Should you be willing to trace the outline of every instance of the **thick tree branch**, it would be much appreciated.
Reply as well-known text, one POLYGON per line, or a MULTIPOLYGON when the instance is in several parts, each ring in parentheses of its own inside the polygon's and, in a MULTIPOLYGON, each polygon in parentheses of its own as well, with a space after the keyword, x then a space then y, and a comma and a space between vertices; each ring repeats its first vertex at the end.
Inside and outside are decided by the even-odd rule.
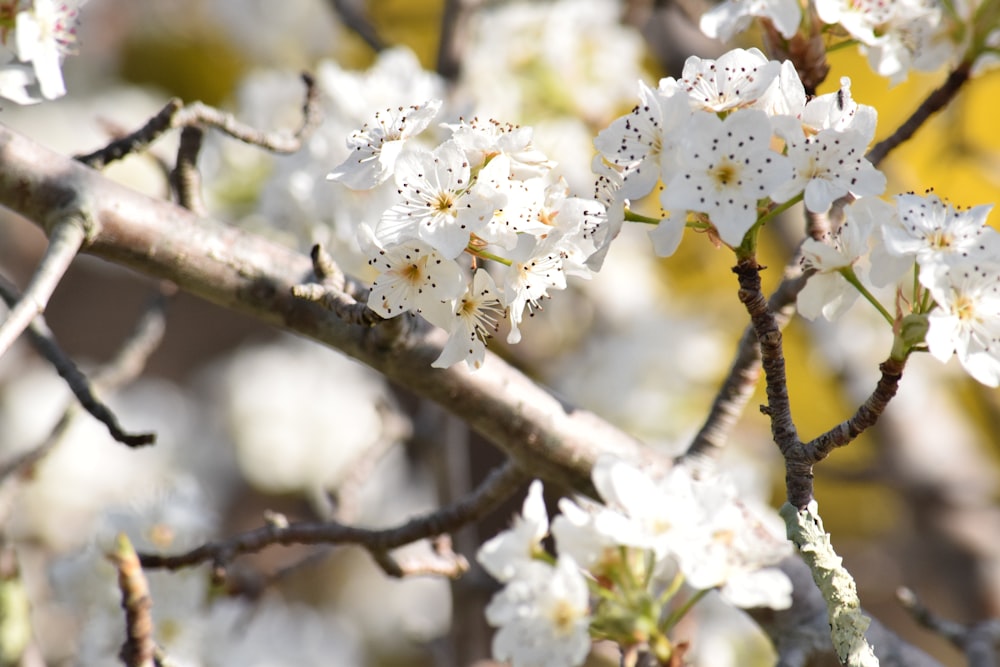
POLYGON ((493 354, 488 356, 484 369, 473 374, 460 367, 437 371, 430 366, 440 353, 446 336, 432 329, 391 347, 381 344, 373 329, 349 324, 322 306, 293 296, 292 287, 312 279, 311 258, 243 231, 197 216, 171 203, 148 198, 111 181, 79 163, 48 150, 6 128, 0 126, 0 204, 34 221, 45 220, 54 208, 71 202, 87 211, 95 229, 84 251, 158 278, 169 279, 183 289, 215 303, 330 345, 378 370, 395 382, 446 407, 536 476, 591 494, 590 467, 600 453, 612 452, 635 461, 653 456, 636 441, 592 414, 566 406, 493 354))
MULTIPOLYGON (((313 265, 308 257, 236 229, 197 216, 176 205, 142 196, 63 156, 54 153, 0 126, 0 204, 34 221, 46 220, 53 210, 71 203, 89 211, 96 228, 84 251, 156 277, 169 279, 188 291, 220 305, 320 341, 366 363, 399 384, 441 404, 510 455, 518 467, 526 473, 593 495, 589 472, 598 455, 611 453, 636 462, 650 461, 654 456, 640 444, 590 413, 569 408, 491 353, 482 369, 473 375, 462 368, 435 370, 429 365, 440 353, 445 338, 442 332, 428 331, 394 346, 380 345, 371 327, 352 325, 320 305, 292 296, 292 287, 313 280, 313 265)), ((812 622, 792 608, 782 617, 786 634, 812 622)), ((877 644, 879 655, 911 650, 897 638, 889 635, 877 644)), ((796 596, 814 597, 820 593, 809 580, 796 584, 796 596)), ((354 529, 341 526, 327 529, 338 533, 344 541, 354 529)), ((274 542, 271 527, 254 538, 274 542)), ((817 645, 814 655, 831 655, 828 643, 825 650, 817 645)), ((906 665, 935 665, 934 661, 913 661, 906 665)), ((353 537, 368 540, 370 535, 357 532, 353 537)), ((307 542, 319 535, 306 533, 307 542)))

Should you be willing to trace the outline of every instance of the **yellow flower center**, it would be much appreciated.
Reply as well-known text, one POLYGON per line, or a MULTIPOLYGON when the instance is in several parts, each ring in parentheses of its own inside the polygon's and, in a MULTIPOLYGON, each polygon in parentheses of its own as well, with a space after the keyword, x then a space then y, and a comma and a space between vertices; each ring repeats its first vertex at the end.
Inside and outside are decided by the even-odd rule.
POLYGON ((739 179, 740 170, 737 164, 725 158, 711 173, 711 175, 720 189, 728 186, 739 179))

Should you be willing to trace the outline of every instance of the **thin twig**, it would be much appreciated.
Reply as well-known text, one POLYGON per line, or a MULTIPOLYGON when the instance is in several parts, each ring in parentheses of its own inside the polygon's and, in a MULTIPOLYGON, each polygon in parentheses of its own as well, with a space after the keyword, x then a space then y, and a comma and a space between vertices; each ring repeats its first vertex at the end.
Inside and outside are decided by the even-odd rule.
POLYGON ((890 358, 880 364, 881 377, 873 392, 852 417, 806 444, 804 448, 810 458, 817 462, 826 458, 833 449, 849 444, 865 430, 874 425, 897 392, 906 360, 897 360, 890 358))
POLYGON ((897 598, 918 623, 939 634, 965 653, 969 667, 996 667, 998 659, 997 650, 1000 645, 1000 619, 992 619, 967 626, 941 617, 925 606, 911 589, 903 587, 897 590, 897 598))
POLYGON ((874 146, 865 157, 876 167, 893 149, 912 137, 921 126, 934 114, 946 106, 957 94, 961 88, 969 78, 971 66, 968 62, 964 62, 953 71, 949 75, 943 84, 929 95, 906 121, 896 129, 894 133, 874 146))
POLYGON ((330 0, 331 5, 343 24, 355 32, 374 52, 379 52, 385 49, 387 44, 379 35, 373 24, 361 8, 361 3, 350 0, 330 0))
POLYGON ((0 326, 0 357, 4 354, 14 342, 31 324, 34 319, 44 311, 53 293, 85 241, 86 233, 84 225, 77 218, 69 216, 54 225, 51 231, 48 247, 40 263, 27 288, 10 311, 5 321, 0 326))
POLYGON ((144 151, 163 134, 171 129, 174 116, 183 106, 182 100, 173 97, 165 106, 142 127, 134 132, 114 141, 103 148, 88 154, 78 155, 73 158, 99 171, 109 164, 130 155, 144 151))
POLYGON ((220 568, 240 554, 256 552, 272 545, 311 544, 357 544, 376 554, 422 539, 450 532, 491 512, 516 491, 527 478, 516 465, 509 461, 493 471, 473 493, 452 505, 412 519, 396 527, 385 529, 365 529, 334 522, 299 522, 286 524, 274 522, 257 529, 226 539, 207 543, 186 553, 172 556, 153 554, 140 554, 142 564, 148 568, 179 569, 210 561, 220 568))
POLYGON ((239 121, 233 114, 224 112, 199 102, 195 102, 177 111, 172 121, 172 127, 205 126, 214 128, 245 143, 257 146, 274 153, 289 154, 299 150, 303 142, 321 121, 321 116, 318 100, 319 95, 313 76, 303 72, 302 79, 306 86, 306 94, 303 106, 303 122, 295 132, 290 134, 285 129, 274 132, 265 132, 249 126, 239 121))
POLYGON ((461 555, 456 553, 452 550, 450 541, 443 536, 435 541, 433 554, 428 557, 408 556, 404 559, 393 556, 387 551, 370 550, 374 560, 386 574, 397 578, 432 575, 446 577, 450 579, 457 579, 469 570, 469 562, 461 555))
POLYGON ((201 149, 204 136, 203 128, 196 126, 189 126, 182 129, 174 170, 170 171, 169 180, 173 188, 177 203, 198 215, 203 216, 208 213, 202 198, 201 189, 201 176, 197 166, 197 157, 201 149))
POLYGON ((155 643, 153 637, 154 626, 151 612, 152 602, 147 581, 134 548, 123 532, 118 536, 114 551, 108 555, 118 571, 118 582, 122 597, 121 605, 125 612, 126 630, 126 639, 118 655, 127 667, 154 667, 155 643))
MULTIPOLYGON (((143 151, 165 133, 172 129, 201 126, 213 127, 237 139, 276 153, 293 153, 301 148, 302 143, 321 122, 321 111, 319 103, 319 93, 313 76, 303 72, 302 79, 307 89, 302 108, 304 121, 294 133, 283 131, 267 133, 241 123, 231 114, 223 112, 198 102, 186 106, 177 98, 172 99, 140 129, 92 153, 75 156, 76 160, 96 169, 100 169, 131 154, 143 151)), ((190 155, 192 164, 196 158, 197 150, 190 155)))
POLYGON ((733 270, 737 274, 740 286, 738 296, 751 318, 751 322, 760 346, 762 363, 765 373, 768 403, 760 409, 770 417, 773 438, 784 454, 788 447, 798 443, 798 436, 792 419, 780 328, 762 293, 759 272, 763 269, 753 258, 741 261, 733 270))
MULTIPOLYGON (((145 310, 135 329, 111 361, 94 374, 93 382, 89 382, 72 361, 60 348, 40 315, 29 329, 29 335, 41 354, 55 366, 60 375, 64 377, 82 407, 93 416, 106 425, 114 437, 115 429, 120 430, 112 413, 95 397, 94 388, 109 391, 130 382, 141 373, 149 356, 161 342, 165 324, 165 300, 162 294, 156 297, 145 310), (112 419, 110 424, 102 416, 102 409, 112 419)), ((8 461, 0 463, 0 481, 42 459, 62 438, 77 413, 75 404, 71 403, 42 443, 8 461)), ((6 300, 13 297, 12 287, 0 277, 0 297, 6 300)), ((155 438, 153 434, 125 435, 129 438, 155 438)))
POLYGON ((440 36, 438 48, 436 71, 448 81, 456 81, 460 76, 462 62, 467 40, 467 27, 469 15, 476 5, 481 4, 479 0, 445 0, 442 12, 440 36))
POLYGON ((377 441, 352 462, 346 475, 337 485, 335 492, 336 498, 336 509, 332 518, 342 522, 350 522, 357 516, 360 505, 360 496, 365 484, 378 464, 393 447, 409 438, 412 434, 412 426, 408 420, 387 402, 382 402, 375 407, 380 417, 381 430, 377 441))
POLYGON ((311 256, 313 272, 319 283, 309 283, 292 286, 291 294, 297 298, 319 303, 336 314, 346 322, 370 328, 387 321, 366 305, 365 298, 358 299, 365 290, 348 280, 342 271, 320 244, 315 244, 311 251, 311 256))
POLYGON ((791 414, 781 330, 762 293, 759 272, 762 268, 752 257, 740 261, 734 270, 738 277, 740 288, 737 294, 751 318, 751 322, 761 348, 762 366, 764 370, 768 402, 766 406, 761 406, 761 412, 769 417, 773 439, 784 459, 786 471, 786 492, 788 503, 798 509, 805 508, 813 498, 813 482, 812 461, 805 456, 791 414))
MULTIPOLYGON (((741 336, 733 362, 727 375, 714 400, 706 419, 682 457, 691 462, 708 462, 718 457, 756 388, 761 368, 760 348, 752 325, 748 325, 741 336)), ((808 276, 803 273, 798 260, 788 263, 785 275, 778 287, 768 300, 768 308, 774 315, 779 328, 784 328, 793 314, 795 301, 798 293, 804 286, 808 276)))

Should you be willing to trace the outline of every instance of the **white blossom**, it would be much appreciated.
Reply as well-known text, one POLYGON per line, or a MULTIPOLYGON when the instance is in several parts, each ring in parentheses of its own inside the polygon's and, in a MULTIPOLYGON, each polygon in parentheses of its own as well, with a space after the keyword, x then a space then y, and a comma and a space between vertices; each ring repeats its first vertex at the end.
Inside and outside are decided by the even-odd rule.
MULTIPOLYGON (((453 141, 446 141, 433 151, 415 150, 402 155, 397 159, 395 177, 401 202, 385 211, 376 229, 376 235, 380 241, 388 246, 411 239, 421 239, 450 260, 460 256, 467 246, 472 234, 482 229, 489 223, 495 209, 503 204, 503 194, 495 191, 469 191, 471 173, 469 164, 461 147, 453 141)), ((482 170, 488 172, 492 167, 488 165, 482 170)))
POLYGON ((750 106, 763 96, 778 75, 781 67, 779 61, 769 61, 759 49, 734 49, 713 60, 690 56, 685 62, 681 77, 676 83, 688 96, 693 108, 719 112, 750 106))
POLYGON ((487 339, 497 328, 496 316, 503 313, 494 281, 486 269, 481 268, 477 270, 466 294, 455 302, 454 307, 447 304, 447 314, 442 317, 433 315, 438 311, 426 310, 424 314, 428 320, 449 332, 449 338, 441 354, 432 364, 433 367, 446 368, 460 361, 466 361, 471 368, 477 369, 482 366, 485 356, 487 339))
POLYGON ((851 95, 851 80, 847 77, 842 77, 840 81, 841 87, 835 92, 818 96, 809 101, 802 112, 801 121, 805 130, 817 132, 827 128, 841 131, 856 130, 865 138, 865 143, 870 143, 874 137, 877 121, 877 112, 873 107, 856 103, 851 95))
POLYGON ((868 253, 869 241, 873 233, 875 223, 873 216, 864 214, 874 206, 879 206, 880 200, 862 199, 846 208, 844 221, 835 233, 821 240, 807 239, 802 244, 803 266, 817 270, 797 296, 797 307, 800 314, 811 320, 822 314, 827 320, 833 320, 853 304, 859 292, 841 275, 841 270, 852 269, 862 257, 868 253))
POLYGON ((541 541, 548 533, 549 523, 543 497, 543 484, 538 480, 534 480, 522 505, 522 514, 515 516, 512 527, 496 535, 481 546, 476 557, 480 563, 493 577, 502 582, 510 581, 534 562, 533 558, 541 547, 541 541))
POLYGON ((921 272, 920 281, 931 291, 937 306, 928 316, 929 327, 926 340, 930 353, 942 363, 955 354, 966 371, 980 382, 992 387, 1000 386, 1000 268, 994 263, 982 264, 971 261, 948 264, 935 264, 932 269, 921 272))
POLYGON ((864 156, 868 141, 860 132, 853 130, 840 131, 832 129, 826 129, 814 134, 804 135, 801 130, 786 137, 787 155, 792 166, 792 178, 779 186, 770 195, 775 202, 784 202, 804 191, 804 203, 808 210, 817 213, 827 213, 834 201, 848 194, 858 197, 881 194, 886 188, 886 177, 871 164, 864 156))
POLYGON ((691 115, 691 109, 686 97, 673 90, 663 89, 654 90, 640 81, 639 88, 640 103, 630 113, 615 120, 595 138, 594 145, 607 162, 615 166, 621 173, 623 182, 616 196, 625 199, 637 199, 649 194, 660 179, 667 180, 673 172, 677 139, 675 132, 691 115), (664 174, 664 160, 668 174, 664 174))
POLYGON ((76 24, 78 17, 78 3, 52 0, 33 0, 29 9, 18 12, 15 18, 15 43, 18 60, 31 64, 44 99, 54 99, 66 93, 61 68, 63 54, 71 52, 76 40, 76 24))
POLYGON ((393 317, 408 311, 418 312, 424 308, 432 309, 439 307, 440 302, 447 302, 461 297, 466 288, 465 277, 459 265, 453 261, 445 258, 428 245, 420 241, 406 241, 392 247, 384 248, 379 244, 370 228, 363 225, 360 229, 362 249, 369 257, 369 264, 379 270, 380 274, 373 283, 367 304, 370 308, 383 317, 393 317))
POLYGON ((792 38, 797 32, 802 16, 802 8, 799 0, 726 0, 713 7, 700 17, 699 26, 702 32, 710 37, 724 41, 729 41, 737 34, 748 28, 753 18, 764 18, 770 20, 781 35, 787 39, 792 38))
POLYGON ((965 256, 982 248, 983 236, 989 229, 986 224, 992 205, 981 205, 965 210, 957 209, 942 200, 935 194, 919 195, 909 193, 896 196, 897 215, 881 228, 888 253, 898 256, 914 256, 921 265, 944 261, 948 258, 965 256))
POLYGON ((660 196, 664 208, 672 211, 689 210, 706 213, 714 224, 721 239, 730 246, 737 246, 758 218, 757 201, 766 197, 776 188, 791 178, 792 169, 787 157, 778 154, 770 149, 772 127, 768 116, 762 111, 754 109, 738 109, 722 120, 709 113, 695 114, 685 127, 680 147, 685 157, 685 166, 670 182, 660 196))
POLYGON ((586 581, 571 556, 560 554, 555 566, 540 562, 533 562, 522 568, 492 600, 486 609, 487 622, 499 628, 493 640, 492 652, 495 659, 509 662, 514 667, 573 667, 583 664, 591 645, 589 634, 589 595, 586 581))
POLYGON ((395 163, 402 151, 407 140, 423 131, 439 112, 442 104, 441 100, 430 100, 421 105, 401 106, 376 112, 371 123, 352 133, 346 143, 351 152, 348 158, 327 175, 328 179, 338 181, 355 190, 365 190, 370 189, 392 177, 395 163))

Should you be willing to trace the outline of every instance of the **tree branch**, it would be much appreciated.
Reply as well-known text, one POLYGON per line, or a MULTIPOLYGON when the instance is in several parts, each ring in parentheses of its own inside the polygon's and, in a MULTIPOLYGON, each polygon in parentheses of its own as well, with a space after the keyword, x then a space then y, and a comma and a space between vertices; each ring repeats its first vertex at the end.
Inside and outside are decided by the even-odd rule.
MULTIPOLYGON (((144 150, 170 129, 193 127, 213 127, 245 143, 258 146, 272 152, 286 154, 295 152, 301 148, 302 142, 319 124, 321 120, 319 93, 312 75, 304 72, 301 77, 306 89, 302 109, 303 119, 299 128, 290 134, 286 131, 266 132, 248 126, 238 121, 234 115, 218 110, 198 102, 185 106, 178 98, 171 99, 160 112, 138 130, 109 144, 103 148, 88 154, 79 155, 74 159, 95 169, 101 169, 111 162, 144 150)), ((193 163, 200 147, 200 140, 188 148, 189 161, 193 163)), ((182 155, 186 151, 182 145, 182 155)))
MULTIPOLYGON (((702 426, 683 456, 685 460, 696 465, 714 460, 718 457, 756 388, 761 370, 761 353, 752 324, 748 324, 741 336, 733 362, 702 426)), ((793 315, 795 301, 798 293, 804 286, 807 279, 797 259, 789 263, 782 281, 768 300, 767 309, 773 313, 778 327, 783 329, 793 315)))
POLYGON ((875 167, 894 149, 912 137, 921 126, 934 114, 946 106, 957 94, 961 88, 969 78, 970 72, 970 63, 963 63, 957 68, 951 72, 943 84, 929 95, 906 121, 896 129, 894 133, 874 146, 866 156, 875 167))
POLYGON ((226 539, 207 543, 186 553, 172 556, 152 554, 140 554, 143 567, 177 569, 208 562, 223 569, 230 560, 242 554, 259 551, 271 545, 310 544, 357 544, 369 550, 379 565, 391 575, 402 576, 407 570, 390 558, 389 550, 423 539, 448 533, 491 512, 512 494, 528 477, 516 465, 509 461, 494 471, 468 496, 450 506, 411 519, 400 526, 384 529, 365 529, 334 522, 305 522, 270 521, 263 527, 226 539))
POLYGON ((49 245, 39 265, 28 286, 16 303, 12 305, 7 317, 0 326, 0 356, 2 356, 29 326, 36 317, 42 314, 57 286, 84 242, 87 233, 83 222, 71 215, 67 215, 53 225, 50 234, 49 245))
MULTIPOLYGON (((38 314, 28 328, 29 338, 36 349, 56 370, 65 381, 83 408, 95 418, 106 426, 111 436, 117 441, 131 447, 138 447, 153 444, 155 440, 155 433, 131 434, 124 431, 113 413, 95 394, 89 381, 72 360, 61 348, 42 316, 38 314)), ((15 287, 0 276, 0 296, 8 305, 18 302, 19 298, 15 287)))
POLYGON ((1000 619, 988 620, 968 626, 940 617, 920 602, 915 593, 906 587, 897 591, 897 598, 911 614, 917 622, 943 636, 957 648, 965 653, 969 667, 996 667, 998 658, 998 647, 1000 647, 1000 619))
POLYGON ((381 38, 376 29, 357 1, 347 0, 329 0, 331 6, 344 25, 355 32, 371 49, 377 53, 388 47, 385 41, 381 38))
MULTIPOLYGON (((155 277, 169 279, 183 289, 234 311, 251 314, 264 322, 293 331, 334 347, 383 373, 388 379, 442 405, 508 454, 522 471, 583 493, 594 494, 589 474, 599 454, 613 454, 640 464, 657 462, 656 454, 592 414, 566 406, 490 352, 482 369, 475 374, 458 367, 446 370, 433 370, 429 364, 440 354, 445 338, 444 332, 426 331, 392 346, 379 345, 370 328, 350 324, 318 304, 292 296, 292 287, 313 279, 313 265, 308 257, 234 228, 195 215, 171 203, 148 198, 115 183, 83 165, 48 150, 0 125, 0 204, 32 220, 46 220, 52 210, 69 202, 88 210, 96 227, 84 251, 155 277)), ((337 525, 326 528, 340 539, 387 540, 385 534, 337 525)), ((880 654, 912 648, 892 635, 876 645, 880 654)), ((793 606, 785 620, 789 632, 816 619, 803 618, 793 606)), ((820 594, 809 580, 796 583, 796 598, 820 594)), ((274 544, 273 528, 264 528, 252 538, 274 544)), ((831 655, 828 634, 826 649, 816 648, 816 655, 831 655)), ((315 539, 319 533, 307 532, 300 537, 315 539)), ((932 660, 909 665, 935 665, 932 660)))
POLYGON ((133 546, 124 534, 120 534, 117 539, 114 550, 109 556, 118 571, 118 582, 122 597, 121 605, 125 612, 126 626, 126 638, 119 655, 126 667, 154 667, 155 646, 153 636, 154 623, 151 613, 152 602, 149 592, 148 584, 133 546))
POLYGON ((803 446, 808 456, 816 462, 823 460, 833 449, 850 443, 865 430, 874 425, 898 390, 905 362, 889 358, 879 366, 882 375, 873 392, 852 417, 803 446))
POLYGON ((173 204, 149 198, 113 182, 94 171, 0 126, 0 203, 34 221, 44 220, 54 207, 69 202, 87 210, 95 229, 84 251, 178 285, 182 289, 220 305, 325 343, 376 369, 396 383, 443 405, 537 476, 594 495, 589 472, 598 455, 611 452, 631 460, 648 461, 656 456, 631 438, 589 412, 568 407, 492 353, 481 371, 472 373, 459 366, 444 370, 430 368, 445 344, 445 332, 430 329, 390 347, 380 343, 372 329, 349 324, 322 306, 293 296, 292 287, 310 279, 313 264, 307 256, 235 228, 193 214, 173 204))

